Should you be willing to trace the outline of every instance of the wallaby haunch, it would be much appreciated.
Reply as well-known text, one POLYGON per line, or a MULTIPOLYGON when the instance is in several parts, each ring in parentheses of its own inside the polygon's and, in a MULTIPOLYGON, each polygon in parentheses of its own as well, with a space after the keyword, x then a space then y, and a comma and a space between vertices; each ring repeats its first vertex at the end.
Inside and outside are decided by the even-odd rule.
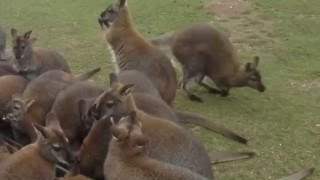
POLYGON ((6 34, 2 27, 0 25, 0 62, 3 58, 4 60, 4 55, 6 47, 6 34))
POLYGON ((190 92, 187 86, 189 81, 193 78, 196 78, 196 82, 201 86, 209 90, 209 93, 218 93, 223 96, 227 96, 229 91, 232 87, 242 87, 247 86, 262 92, 266 89, 262 82, 261 75, 257 69, 259 58, 255 57, 252 63, 248 63, 242 68, 232 44, 224 34, 216 30, 207 24, 197 24, 180 31, 175 32, 171 35, 166 35, 151 39, 152 43, 156 45, 160 45, 165 44, 170 45, 173 54, 181 64, 183 73, 182 84, 181 83, 183 89, 191 100, 198 101, 202 101, 199 97, 190 92), (203 82, 205 77, 209 77, 214 82, 218 89, 213 88, 203 82))
POLYGON ((61 128, 68 139, 74 150, 79 150, 81 144, 83 140, 86 136, 90 128, 90 123, 89 127, 85 127, 83 121, 90 120, 86 117, 89 106, 91 105, 90 102, 92 102, 103 92, 103 88, 99 85, 92 82, 86 82, 82 82, 76 83, 70 86, 63 91, 59 93, 52 107, 51 112, 55 113, 60 124, 61 128), (86 103, 87 106, 84 106, 80 103, 86 103))
POLYGON ((45 122, 47 114, 50 111, 55 99, 59 92, 63 90, 70 85, 79 81, 86 80, 93 75, 101 69, 95 69, 85 74, 77 77, 65 72, 58 70, 54 70, 48 71, 42 74, 28 84, 22 95, 15 95, 12 101, 8 102, 3 112, 4 120, 10 121, 15 139, 23 144, 27 144, 36 139, 36 135, 31 125, 31 122, 35 122, 41 125, 45 125, 45 122))
POLYGON ((105 160, 104 169, 105 176, 109 180, 120 180, 124 179, 139 180, 143 179, 148 180, 164 179, 169 180, 205 180, 206 178, 184 167, 180 167, 166 162, 163 162, 157 158, 152 158, 147 155, 148 142, 155 140, 151 137, 149 137, 145 132, 144 124, 139 120, 146 118, 138 112, 132 111, 128 117, 123 117, 117 125, 113 126, 111 130, 114 138, 112 139, 106 161, 105 160))
POLYGON ((12 58, 12 62, 13 66, 17 69, 17 71, 29 79, 33 79, 43 73, 50 70, 57 69, 70 73, 69 67, 67 63, 63 57, 55 51, 43 48, 33 48, 33 43, 38 39, 31 36, 32 31, 28 31, 23 35, 18 35, 16 29, 12 28, 11 30, 12 38, 13 38, 12 42, 14 57, 16 58, 12 58))
POLYGON ((46 131, 42 126, 34 124, 33 127, 37 135, 37 140, 33 143, 24 147, 10 156, 0 163, 0 174, 1 180, 51 180, 55 178, 55 167, 57 162, 67 163, 66 160, 72 162, 72 159, 68 160, 67 156, 69 152, 67 152, 63 149, 61 144, 58 143, 48 135, 46 131))
POLYGON ((100 15, 99 22, 103 31, 103 35, 109 46, 112 54, 113 54, 115 66, 121 71, 130 70, 136 70, 145 74, 149 78, 156 88, 164 101, 171 105, 173 103, 176 93, 177 84, 176 79, 176 73, 168 57, 159 48, 154 46, 139 33, 134 27, 129 10, 126 4, 126 0, 118 0, 117 4, 108 6, 100 15))
MULTIPOLYGON (((204 127, 214 131, 226 137, 231 139, 246 144, 247 140, 234 132, 220 125, 213 120, 205 117, 190 113, 175 111, 162 100, 158 97, 152 94, 153 90, 152 88, 142 88, 145 81, 141 81, 135 80, 134 74, 127 73, 123 75, 124 71, 118 74, 118 77, 113 73, 110 74, 110 84, 111 90, 106 91, 98 97, 93 105, 93 112, 97 113, 95 118, 99 119, 109 105, 108 104, 108 100, 113 97, 118 97, 118 94, 120 94, 120 89, 124 86, 121 82, 133 83, 140 89, 145 89, 143 90, 139 90, 132 94, 136 104, 139 109, 151 115, 166 119, 176 123, 181 122, 186 122, 196 124, 204 127), (144 93, 139 93, 141 91, 144 93)), ((115 109, 113 116, 118 119, 124 115, 122 110, 126 108, 126 102, 124 101, 113 100, 115 109)))

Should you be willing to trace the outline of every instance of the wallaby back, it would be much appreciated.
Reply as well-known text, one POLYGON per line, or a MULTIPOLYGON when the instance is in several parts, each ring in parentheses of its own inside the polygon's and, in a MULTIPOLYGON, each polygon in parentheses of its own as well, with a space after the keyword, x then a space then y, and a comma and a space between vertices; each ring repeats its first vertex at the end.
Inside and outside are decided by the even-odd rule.
POLYGON ((176 78, 176 73, 168 57, 158 48, 154 46, 147 40, 135 29, 131 19, 130 13, 125 1, 121 0, 115 5, 110 5, 106 10, 101 13, 99 20, 101 26, 103 30, 104 38, 107 42, 113 55, 116 66, 120 71, 131 70, 136 70, 145 74, 152 82, 165 102, 172 105, 176 92, 177 85, 176 78))
POLYGON ((31 36, 32 31, 28 31, 23 35, 18 35, 16 29, 11 29, 11 32, 13 40, 13 52, 15 57, 12 62, 15 68, 23 74, 30 79, 33 79, 41 74, 50 70, 57 69, 70 73, 69 67, 66 61, 60 54, 55 51, 44 48, 32 48, 33 44, 37 39, 31 36))

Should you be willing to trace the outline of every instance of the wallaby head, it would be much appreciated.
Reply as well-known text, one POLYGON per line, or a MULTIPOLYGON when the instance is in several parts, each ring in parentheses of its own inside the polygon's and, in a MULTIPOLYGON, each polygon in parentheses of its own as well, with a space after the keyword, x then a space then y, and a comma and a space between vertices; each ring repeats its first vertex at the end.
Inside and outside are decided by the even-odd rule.
POLYGON ((48 128, 35 123, 32 123, 34 129, 38 137, 36 142, 37 144, 40 148, 41 153, 43 157, 44 158, 52 162, 56 163, 58 162, 66 164, 71 163, 74 161, 74 156, 69 147, 67 138, 64 136, 62 132, 56 131, 58 130, 48 128))
POLYGON ((107 31, 109 29, 118 28, 122 28, 126 27, 131 24, 131 21, 130 16, 128 10, 126 6, 126 0, 118 0, 116 4, 111 4, 102 12, 101 13, 99 19, 98 17, 98 21, 102 29, 107 31))
POLYGON ((103 116, 111 116, 115 118, 116 119, 121 119, 119 118, 123 116, 123 112, 124 113, 128 114, 127 110, 129 105, 131 105, 125 102, 127 97, 131 92, 132 91, 134 86, 133 84, 129 84, 123 85, 119 82, 115 74, 111 73, 109 79, 110 77, 110 86, 111 88, 103 93, 96 99, 94 103, 91 107, 89 113, 90 115, 96 119, 100 119, 102 115, 103 116))
POLYGON ((21 94, 16 94, 12 96, 12 100, 8 102, 4 108, 3 113, 3 120, 12 123, 21 121, 26 113, 30 110, 31 106, 35 103, 35 100, 33 99, 23 99, 21 94))
POLYGON ((246 63, 244 68, 242 76, 241 75, 242 81, 242 86, 247 86, 254 89, 258 90, 260 92, 264 92, 266 89, 262 82, 262 78, 259 71, 258 71, 257 67, 259 63, 259 57, 257 56, 255 56, 253 60, 253 62, 250 62, 246 63))
POLYGON ((129 115, 129 116, 122 117, 118 123, 118 124, 111 127, 111 131, 113 138, 122 151, 122 155, 127 156, 132 156, 142 152, 143 151, 143 147, 149 142, 149 138, 142 133, 142 125, 137 116, 137 114, 135 111, 131 111, 129 115))
POLYGON ((33 43, 38 39, 35 37, 31 37, 32 31, 29 31, 22 35, 18 35, 18 31, 16 29, 12 28, 11 30, 12 40, 13 53, 20 66, 21 69, 28 67, 26 66, 28 65, 24 64, 28 62, 23 59, 30 58, 32 51, 32 47, 33 43))

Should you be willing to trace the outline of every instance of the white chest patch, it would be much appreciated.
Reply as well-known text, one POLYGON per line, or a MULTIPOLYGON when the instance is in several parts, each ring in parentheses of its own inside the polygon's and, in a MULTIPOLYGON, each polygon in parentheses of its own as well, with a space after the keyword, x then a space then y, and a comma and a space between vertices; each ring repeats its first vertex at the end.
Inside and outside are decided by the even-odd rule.
POLYGON ((119 67, 118 67, 115 53, 111 46, 108 45, 109 50, 112 57, 112 61, 114 68, 115 72, 118 73, 119 73, 119 67))

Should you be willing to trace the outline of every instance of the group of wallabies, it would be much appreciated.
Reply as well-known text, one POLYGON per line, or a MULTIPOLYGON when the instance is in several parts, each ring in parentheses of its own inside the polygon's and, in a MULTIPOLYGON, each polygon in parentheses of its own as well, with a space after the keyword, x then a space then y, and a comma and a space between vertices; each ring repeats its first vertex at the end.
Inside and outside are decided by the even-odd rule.
MULTIPOLYGON (((257 67, 260 59, 255 56, 252 62, 247 63, 242 67, 232 45, 226 36, 206 24, 196 24, 184 30, 151 39, 145 38, 135 29, 126 0, 118 0, 117 3, 109 5, 100 15, 98 19, 105 40, 113 57, 116 73, 110 73, 107 88, 89 79, 100 71, 100 67, 80 75, 73 75, 65 59, 57 52, 44 48, 34 48, 33 44, 38 39, 32 35, 32 30, 20 35, 16 29, 11 28, 12 44, 11 56, 6 56, 6 35, 0 27, 0 118, 0 128, 3 136, 0 140, 0 180, 36 180, 69 179, 78 180, 95 179, 118 180, 189 180, 214 179, 212 165, 219 163, 249 158, 256 156, 256 152, 207 152, 200 140, 180 123, 192 123, 214 131, 232 140, 246 144, 247 139, 209 118, 192 113, 177 111, 173 106, 178 84, 175 71, 170 60, 157 45, 169 45, 176 59, 181 64, 183 72, 181 86, 190 100, 201 102, 201 98, 192 93, 187 86, 192 78, 211 93, 227 96, 232 87, 250 87, 262 92, 266 90, 257 67), (58 166, 62 165, 68 169, 62 178, 56 172, 58 166), (206 76, 215 83, 216 88, 212 87, 204 82, 206 76)), ((314 168, 308 168, 283 179, 294 180, 301 179, 313 173, 314 168)))

